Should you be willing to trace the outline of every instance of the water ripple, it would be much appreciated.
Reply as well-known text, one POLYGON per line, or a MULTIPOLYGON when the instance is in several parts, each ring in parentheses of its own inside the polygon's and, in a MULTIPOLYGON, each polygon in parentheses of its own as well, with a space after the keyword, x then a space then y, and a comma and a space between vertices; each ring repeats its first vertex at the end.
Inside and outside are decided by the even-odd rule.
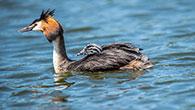
POLYGON ((1 25, 0 30, 0 56, 0 109, 16 110, 17 109, 30 109, 34 110, 39 109, 47 109, 56 110, 67 109, 75 110, 79 109, 90 110, 96 109, 109 110, 118 110, 122 109, 127 110, 131 109, 136 110, 167 110, 193 110, 195 107, 194 103, 195 91, 194 87, 195 75, 194 71, 195 51, 194 44, 195 34, 194 29, 195 27, 194 0, 174 0, 176 1, 154 0, 149 1, 141 0, 131 0, 127 1, 115 0, 101 0, 103 1, 89 0, 85 1, 81 0, 76 2, 72 0, 60 1, 55 2, 40 0, 39 2, 29 1, 13 1, 5 0, 0 3, 1 12, 0 21, 1 25), (144 71, 115 71, 88 73, 69 73, 55 74, 52 62, 52 44, 47 41, 43 34, 38 32, 16 33, 19 29, 30 24, 34 19, 39 18, 42 9, 49 9, 47 8, 56 9, 55 17, 62 25, 64 29, 64 35, 68 56, 73 59, 78 59, 82 57, 75 56, 79 51, 89 43, 95 43, 102 45, 114 42, 131 42, 137 44, 145 50, 141 51, 148 56, 155 64, 154 68, 144 71))

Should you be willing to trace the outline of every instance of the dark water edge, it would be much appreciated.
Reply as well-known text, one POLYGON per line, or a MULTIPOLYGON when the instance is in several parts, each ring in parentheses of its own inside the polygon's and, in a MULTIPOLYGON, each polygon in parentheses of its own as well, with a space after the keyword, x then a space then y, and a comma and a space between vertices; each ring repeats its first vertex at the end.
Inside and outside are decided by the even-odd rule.
POLYGON ((128 0, 124 1, 118 0, 70 0, 62 1, 58 0, 52 1, 21 0, 16 1, 10 0, 0 0, 0 31, 0 85, 0 109, 5 110, 16 110, 20 109, 39 110, 78 110, 82 109, 89 110, 95 109, 108 110, 193 110, 195 109, 195 24, 195 0, 157 0, 153 1, 143 0, 128 0), (47 41, 43 34, 36 32, 22 33, 17 33, 17 30, 31 23, 34 19, 38 18, 42 10, 47 8, 56 9, 55 18, 61 23, 65 30, 64 34, 68 56, 72 59, 80 59, 76 55, 83 47, 89 43, 94 43, 102 45, 114 42, 131 42, 144 49, 143 53, 149 56, 155 64, 154 68, 144 71, 119 71, 88 73, 72 73, 56 74, 53 69, 52 60, 52 44, 47 41))

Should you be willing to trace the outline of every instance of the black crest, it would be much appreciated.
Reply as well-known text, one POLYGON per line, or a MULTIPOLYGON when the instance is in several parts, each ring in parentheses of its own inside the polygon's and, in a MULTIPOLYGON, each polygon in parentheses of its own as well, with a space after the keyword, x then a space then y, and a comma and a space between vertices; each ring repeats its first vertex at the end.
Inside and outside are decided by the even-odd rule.
POLYGON ((49 16, 53 16, 55 11, 55 9, 54 9, 50 11, 50 10, 49 8, 46 12, 43 10, 39 19, 40 20, 45 19, 49 16))
POLYGON ((35 19, 30 25, 35 24, 33 23, 37 22, 41 20, 45 20, 47 23, 46 18, 49 16, 53 16, 55 11, 55 10, 54 8, 51 12, 50 9, 48 9, 45 13, 44 9, 41 14, 39 19, 35 19))

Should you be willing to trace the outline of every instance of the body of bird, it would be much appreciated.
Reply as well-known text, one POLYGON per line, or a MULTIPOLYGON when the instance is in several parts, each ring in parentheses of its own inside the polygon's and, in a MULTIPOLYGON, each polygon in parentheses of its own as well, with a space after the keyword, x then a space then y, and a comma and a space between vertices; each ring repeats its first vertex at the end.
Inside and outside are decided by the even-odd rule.
POLYGON ((94 72, 97 71, 118 70, 143 70, 149 68, 153 66, 152 62, 148 59, 148 57, 141 53, 142 52, 139 51, 143 49, 133 47, 133 44, 129 43, 115 43, 101 46, 101 48, 97 46, 94 48, 89 49, 89 50, 93 50, 92 52, 88 52, 86 57, 85 55, 85 57, 78 60, 70 60, 67 55, 64 40, 63 33, 63 29, 61 25, 57 20, 53 18, 54 10, 50 11, 48 10, 45 12, 43 11, 39 19, 36 19, 33 23, 26 27, 18 31, 20 32, 35 31, 43 32, 43 33, 48 40, 48 41, 53 43, 53 59, 54 69, 56 73, 68 72, 73 71, 81 72, 86 71, 94 72), (97 53, 102 53, 100 54, 97 53))

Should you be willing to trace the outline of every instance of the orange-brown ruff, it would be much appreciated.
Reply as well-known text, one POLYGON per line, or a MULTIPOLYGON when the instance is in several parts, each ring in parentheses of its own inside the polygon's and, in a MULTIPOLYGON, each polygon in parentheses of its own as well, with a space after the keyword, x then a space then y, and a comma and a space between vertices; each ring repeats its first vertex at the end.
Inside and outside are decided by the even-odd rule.
POLYGON ((78 60, 70 60, 67 55, 66 52, 65 43, 64 45, 63 29, 60 23, 52 17, 54 13, 54 10, 50 11, 48 10, 45 12, 43 11, 39 19, 36 19, 33 23, 26 27, 18 31, 20 32, 35 31, 43 32, 44 36, 45 35, 49 42, 52 42, 54 47, 53 50, 53 61, 55 72, 58 73, 74 71, 80 72, 85 71, 95 72, 96 71, 120 70, 143 70, 149 68, 153 66, 152 62, 148 59, 149 58, 140 52, 141 48, 135 48, 133 44, 129 43, 115 43, 101 46, 102 50, 102 52, 98 54, 94 54, 85 56, 85 57, 78 60))
POLYGON ((60 26, 58 22, 56 22, 56 21, 52 16, 48 16, 46 19, 46 21, 43 20, 42 22, 43 34, 48 38, 52 36, 50 35, 52 35, 56 36, 60 30, 60 26))

